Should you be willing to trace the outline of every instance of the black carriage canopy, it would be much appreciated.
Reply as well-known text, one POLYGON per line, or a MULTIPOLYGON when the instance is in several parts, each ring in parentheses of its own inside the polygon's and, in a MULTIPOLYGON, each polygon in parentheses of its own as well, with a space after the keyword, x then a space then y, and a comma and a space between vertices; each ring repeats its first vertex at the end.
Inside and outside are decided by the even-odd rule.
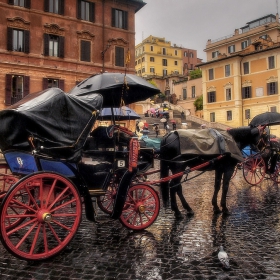
POLYGON ((63 91, 57 88, 51 88, 41 92, 30 94, 17 103, 0 112, 0 148, 3 152, 8 149, 31 150, 27 139, 31 136, 34 138, 35 148, 41 150, 41 152, 55 158, 62 158, 71 161, 76 161, 81 156, 81 149, 97 117, 102 106, 103 98, 99 93, 90 93, 78 97, 64 93, 63 91))
POLYGON ((257 115, 251 120, 250 125, 252 127, 256 127, 260 125, 279 125, 280 123, 280 113, 274 112, 267 112, 257 115))
POLYGON ((112 73, 105 73, 94 75, 85 80, 80 83, 69 92, 70 95, 79 96, 83 96, 89 93, 96 92, 100 93, 103 97, 103 107, 114 107, 118 108, 121 106, 130 104, 139 101, 145 100, 155 95, 160 93, 160 90, 153 85, 142 78, 138 76, 132 74, 112 73))

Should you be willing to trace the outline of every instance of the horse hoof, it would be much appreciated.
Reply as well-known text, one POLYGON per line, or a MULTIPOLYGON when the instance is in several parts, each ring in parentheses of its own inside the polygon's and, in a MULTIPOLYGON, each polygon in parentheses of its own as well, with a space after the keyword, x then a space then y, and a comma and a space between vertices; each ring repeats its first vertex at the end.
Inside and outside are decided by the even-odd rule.
POLYGON ((193 216, 194 214, 193 210, 190 210, 187 212, 187 216, 193 216))
POLYGON ((214 210, 214 214, 221 214, 223 212, 218 208, 214 208, 213 212, 214 210))
POLYGON ((179 211, 178 213, 174 213, 174 215, 176 219, 176 220, 180 220, 184 218, 183 217, 181 213, 179 211))

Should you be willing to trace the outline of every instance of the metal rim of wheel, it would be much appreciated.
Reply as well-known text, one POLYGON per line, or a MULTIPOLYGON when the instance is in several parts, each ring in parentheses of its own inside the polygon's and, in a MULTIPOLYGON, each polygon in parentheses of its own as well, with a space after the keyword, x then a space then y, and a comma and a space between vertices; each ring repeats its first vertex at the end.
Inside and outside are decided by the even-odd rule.
POLYGON ((48 172, 37 172, 29 175, 23 178, 10 188, 2 202, 0 209, 0 239, 5 248, 16 257, 27 260, 43 260, 54 256, 63 250, 75 235, 81 221, 82 213, 81 199, 78 191, 71 181, 64 177, 56 173, 48 172), (14 220, 22 222, 11 228, 10 224, 14 220), (24 199, 18 200, 19 193, 24 199))
POLYGON ((112 183, 108 188, 105 195, 97 197, 97 202, 98 206, 103 212, 107 214, 111 214, 113 210, 113 207, 115 198, 117 191, 117 185, 114 183, 112 183))
POLYGON ((261 183, 265 176, 266 172, 265 163, 262 157, 258 156, 259 157, 251 157, 245 160, 245 161, 243 165, 243 175, 246 182, 251 185, 256 185, 260 183, 261 183))
POLYGON ((131 187, 128 192, 124 208, 120 217, 121 223, 126 227, 133 230, 142 230, 148 227, 153 224, 157 217, 159 213, 160 207, 160 202, 158 194, 151 186, 143 184, 138 184, 131 187))

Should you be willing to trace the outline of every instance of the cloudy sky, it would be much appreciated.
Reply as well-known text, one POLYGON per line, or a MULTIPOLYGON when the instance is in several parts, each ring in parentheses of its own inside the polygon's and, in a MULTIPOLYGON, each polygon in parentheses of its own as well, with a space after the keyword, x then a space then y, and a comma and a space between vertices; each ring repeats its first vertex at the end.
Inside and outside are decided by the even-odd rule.
POLYGON ((214 40, 234 33, 234 30, 244 26, 248 22, 267 15, 279 13, 280 5, 280 0, 144 0, 146 4, 141 10, 136 13, 136 45, 150 35, 157 37, 162 37, 174 44, 188 48, 197 50, 199 57, 206 61, 206 56, 204 50, 208 39, 214 40))

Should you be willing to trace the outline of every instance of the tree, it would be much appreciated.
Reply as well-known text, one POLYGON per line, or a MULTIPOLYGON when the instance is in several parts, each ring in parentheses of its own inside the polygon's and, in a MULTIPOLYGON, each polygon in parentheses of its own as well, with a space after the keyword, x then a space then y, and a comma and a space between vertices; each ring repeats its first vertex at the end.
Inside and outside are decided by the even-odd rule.
POLYGON ((203 97, 202 95, 198 97, 194 102, 195 111, 203 110, 203 97))
POLYGON ((190 80, 193 79, 201 78, 202 76, 202 71, 200 69, 197 69, 190 71, 189 77, 190 75, 190 80))

